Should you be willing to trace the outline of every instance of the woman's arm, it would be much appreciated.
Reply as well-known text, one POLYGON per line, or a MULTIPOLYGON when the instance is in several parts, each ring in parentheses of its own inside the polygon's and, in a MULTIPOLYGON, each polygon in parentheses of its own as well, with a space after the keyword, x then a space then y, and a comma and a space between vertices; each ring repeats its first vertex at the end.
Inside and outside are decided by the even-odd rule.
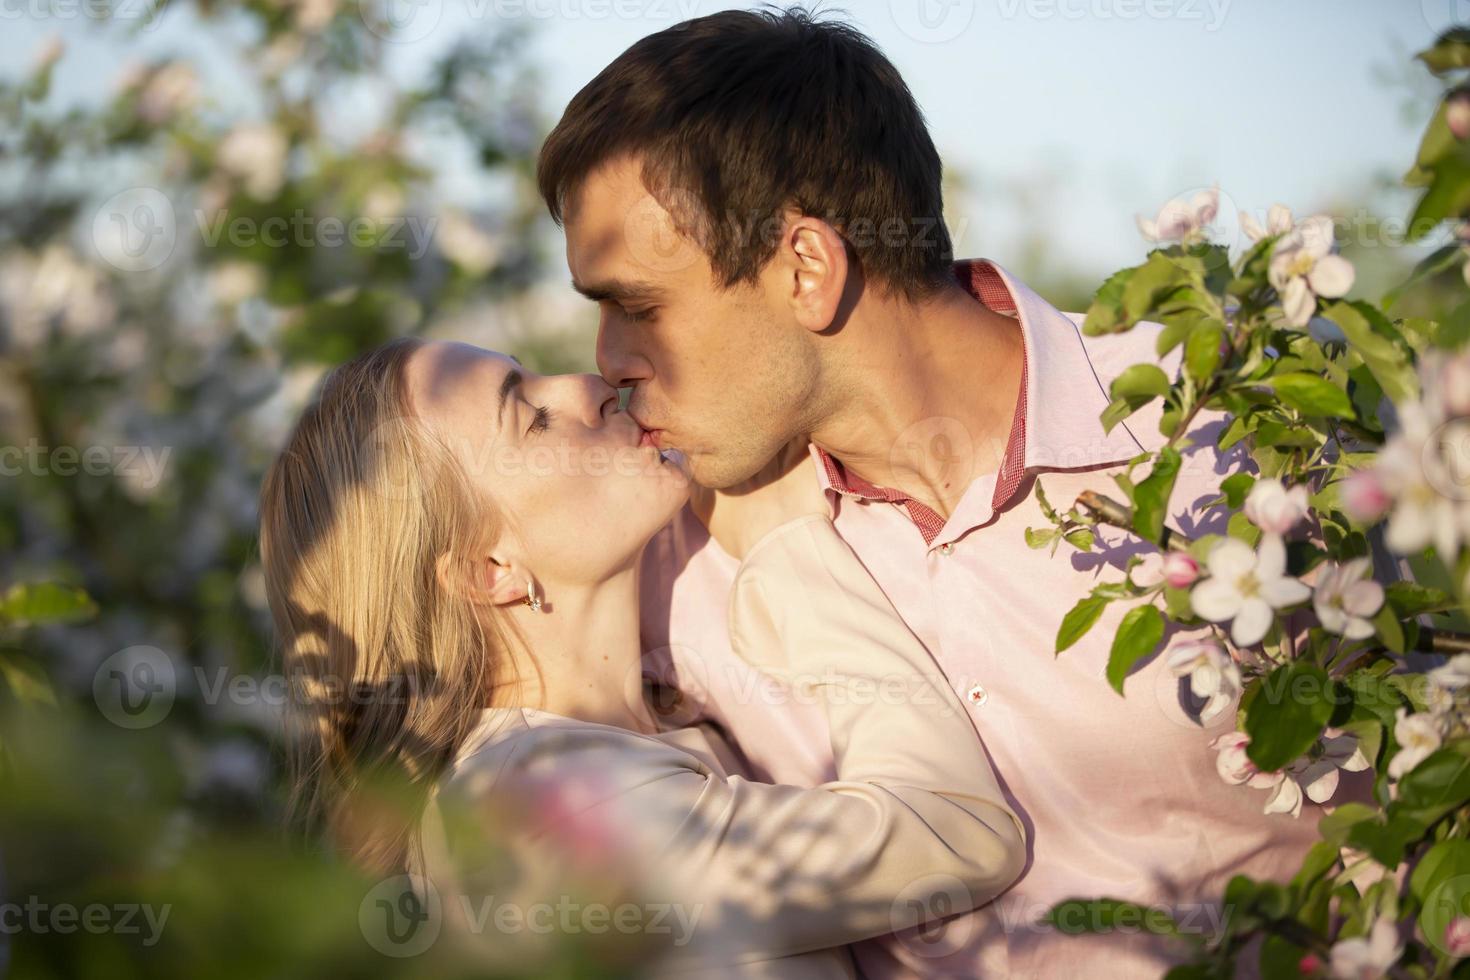
POLYGON ((657 866, 672 894, 701 905, 699 930, 731 958, 773 957, 836 946, 907 928, 933 914, 935 891, 947 896, 943 914, 962 912, 991 900, 1019 875, 1025 860, 1024 831, 1005 803, 980 742, 958 699, 884 595, 826 518, 809 514, 776 528, 751 547, 735 580, 731 603, 732 640, 738 653, 825 702, 839 779, 816 788, 770 785, 712 774, 681 753, 642 749, 619 775, 618 810, 638 814, 639 833, 660 856, 657 866))

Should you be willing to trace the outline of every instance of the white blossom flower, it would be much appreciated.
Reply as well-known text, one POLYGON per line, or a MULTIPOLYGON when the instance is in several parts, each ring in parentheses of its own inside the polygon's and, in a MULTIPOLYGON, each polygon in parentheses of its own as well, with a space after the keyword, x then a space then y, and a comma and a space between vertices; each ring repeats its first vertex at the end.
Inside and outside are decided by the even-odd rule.
POLYGON ((1286 552, 1281 538, 1274 534, 1264 534, 1257 550, 1237 539, 1229 537, 1217 543, 1211 551, 1206 563, 1210 576, 1194 586, 1190 598, 1193 611, 1205 621, 1220 623, 1233 620, 1231 638, 1237 646, 1245 647, 1259 642, 1269 631, 1276 611, 1307 600, 1312 592, 1306 584, 1285 574, 1286 552))
POLYGON ((1198 562, 1188 553, 1179 551, 1170 551, 1164 556, 1162 569, 1164 581, 1172 588, 1181 589, 1188 588, 1198 579, 1200 571, 1198 562))
POLYGON ((193 68, 188 63, 176 61, 163 66, 153 73, 144 84, 138 98, 137 112, 143 120, 152 125, 161 125, 169 121, 175 114, 191 107, 197 102, 199 93, 199 79, 193 68))
POLYGON ((1400 778, 1439 748, 1442 740, 1437 721, 1428 713, 1408 714, 1405 708, 1398 708, 1394 736, 1399 745, 1399 750, 1388 764, 1388 775, 1392 778, 1400 778))
POLYGON ((1366 639, 1374 634, 1375 629, 1371 619, 1383 606, 1385 596, 1383 586, 1367 576, 1371 570, 1371 560, 1365 556, 1340 564, 1327 562, 1319 569, 1314 587, 1313 600, 1314 610, 1324 629, 1352 640, 1366 639))
POLYGON ((1342 482, 1340 493, 1343 509, 1353 520, 1365 523, 1376 523, 1389 509, 1394 502, 1376 469, 1353 470, 1342 482))
POLYGON ((1428 679, 1434 686, 1449 691, 1456 692, 1470 685, 1470 653, 1460 653, 1451 658, 1443 665, 1430 670, 1427 674, 1428 679))
POLYGON ((1396 923, 1389 918, 1382 917, 1375 922, 1368 936, 1342 940, 1333 945, 1330 954, 1330 969, 1335 980, 1375 980, 1386 975, 1387 971, 1395 964, 1403 952, 1396 923))
POLYGON ((1340 779, 1340 771, 1357 772, 1369 769, 1370 762, 1363 752, 1356 737, 1346 734, 1326 734, 1320 741, 1322 752, 1314 761, 1304 757, 1287 770, 1304 790, 1307 798, 1317 803, 1324 803, 1334 795, 1340 779))
POLYGON ((1266 228, 1262 228, 1253 215, 1243 209, 1238 212, 1238 221, 1241 228, 1253 242, 1258 241, 1267 236, 1278 236, 1288 233, 1293 227, 1293 214, 1286 205, 1278 203, 1272 205, 1268 211, 1266 228))
POLYGON ((222 169, 243 181, 246 193, 259 200, 269 200, 275 197, 285 180, 285 168, 289 147, 285 134, 277 127, 268 123, 238 125, 222 139, 218 148, 217 162, 222 169))
POLYGON ((1243 509, 1248 519, 1260 529, 1270 534, 1283 535, 1297 525, 1309 512, 1308 488, 1304 485, 1299 484, 1287 489, 1279 479, 1265 478, 1257 481, 1248 493, 1243 509))
POLYGON ((1219 642, 1207 638, 1176 644, 1170 651, 1167 663, 1170 670, 1176 677, 1190 677, 1190 691, 1197 697, 1207 699, 1200 713, 1200 721, 1207 723, 1219 715, 1241 695, 1242 679, 1239 666, 1219 642))
POLYGON ((1341 771, 1358 772, 1371 765, 1353 736, 1340 734, 1325 736, 1319 743, 1316 751, 1303 756, 1282 771, 1262 772, 1250 760, 1245 749, 1251 740, 1244 732, 1235 731, 1218 737, 1211 744, 1219 753, 1216 760, 1217 771, 1223 780, 1234 785, 1246 784, 1257 789, 1273 789, 1262 811, 1267 814, 1286 813, 1299 817, 1304 798, 1322 804, 1333 796, 1338 786, 1341 771))
POLYGON ((1332 220, 1324 215, 1316 215, 1305 220, 1280 239, 1275 246, 1268 268, 1268 278, 1280 296, 1286 320, 1292 326, 1305 327, 1312 317, 1318 296, 1333 298, 1345 295, 1354 282, 1355 271, 1351 263, 1332 252, 1334 241, 1332 220))
POLYGON ((1295 818, 1299 816, 1305 798, 1321 805, 1333 797, 1340 781, 1340 771, 1358 772, 1368 768, 1369 762, 1353 736, 1347 735, 1325 736, 1319 743, 1320 753, 1315 760, 1309 755, 1301 757, 1280 773, 1272 774, 1280 778, 1263 810, 1264 814, 1289 813, 1295 818))
POLYGON ((1470 538, 1470 507, 1460 489, 1463 478, 1443 453, 1442 411, 1437 405, 1412 401, 1398 407, 1398 428, 1381 450, 1374 468, 1384 489, 1394 502, 1384 538, 1389 548, 1397 554, 1412 554, 1432 545, 1446 561, 1453 562, 1461 544, 1470 538))
POLYGON ((1208 190, 1198 192, 1187 202, 1182 199, 1171 200, 1162 207, 1155 219, 1148 219, 1141 216, 1136 217, 1137 226, 1145 239, 1152 242, 1177 241, 1188 245, 1203 239, 1205 230, 1215 219, 1218 213, 1219 189, 1217 185, 1208 190))
POLYGON ((440 251, 453 262, 472 275, 482 275, 491 269, 499 257, 500 248, 496 240, 482 230, 468 217, 458 210, 450 209, 440 215, 437 227, 434 232, 434 240, 440 251))
POLYGON ((266 285, 266 274, 258 264, 241 260, 228 260, 217 264, 209 273, 210 292, 221 306, 234 306, 261 293, 266 285))
POLYGON ((1143 556, 1130 572, 1130 577, 1134 584, 1144 588, 1152 588, 1161 584, 1166 584, 1174 588, 1187 588, 1197 580, 1200 571, 1198 562, 1186 552, 1171 551, 1164 553, 1152 552, 1143 556))
POLYGON ((1246 749, 1251 739, 1245 732, 1234 731, 1223 734, 1212 741, 1211 745, 1219 754, 1216 761, 1217 771, 1223 781, 1233 785, 1248 784, 1256 788, 1273 787, 1280 778, 1281 773, 1262 773, 1248 757, 1246 749))

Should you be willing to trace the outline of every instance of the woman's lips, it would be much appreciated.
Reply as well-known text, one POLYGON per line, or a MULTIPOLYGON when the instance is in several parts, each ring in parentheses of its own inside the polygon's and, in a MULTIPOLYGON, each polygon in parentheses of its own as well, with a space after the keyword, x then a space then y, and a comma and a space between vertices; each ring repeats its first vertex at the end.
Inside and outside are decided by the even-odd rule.
POLYGON ((661 430, 655 430, 643 429, 641 433, 639 446, 650 446, 657 449, 660 445, 659 438, 661 430))

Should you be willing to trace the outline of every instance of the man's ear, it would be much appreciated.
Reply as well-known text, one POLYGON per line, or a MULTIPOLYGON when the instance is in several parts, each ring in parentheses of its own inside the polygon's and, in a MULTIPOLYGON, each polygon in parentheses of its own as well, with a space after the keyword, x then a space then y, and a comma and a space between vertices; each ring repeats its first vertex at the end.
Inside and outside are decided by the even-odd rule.
POLYGON ((799 323, 813 332, 825 331, 836 318, 847 284, 849 265, 846 243, 833 226, 818 217, 787 211, 782 250, 788 258, 790 301, 799 323))
POLYGON ((436 576, 441 588, 476 605, 501 606, 519 602, 526 597, 530 575, 519 567, 518 563, 509 560, 502 562, 489 555, 446 553, 440 556, 436 564, 436 576))

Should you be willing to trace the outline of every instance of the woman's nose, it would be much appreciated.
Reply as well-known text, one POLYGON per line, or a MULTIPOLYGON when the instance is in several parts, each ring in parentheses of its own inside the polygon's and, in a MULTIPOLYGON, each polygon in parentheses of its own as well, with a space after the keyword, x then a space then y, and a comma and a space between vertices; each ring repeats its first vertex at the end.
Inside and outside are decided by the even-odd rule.
POLYGON ((589 426, 599 427, 606 418, 618 410, 618 397, 617 390, 608 384, 597 374, 575 374, 577 407, 589 426))

